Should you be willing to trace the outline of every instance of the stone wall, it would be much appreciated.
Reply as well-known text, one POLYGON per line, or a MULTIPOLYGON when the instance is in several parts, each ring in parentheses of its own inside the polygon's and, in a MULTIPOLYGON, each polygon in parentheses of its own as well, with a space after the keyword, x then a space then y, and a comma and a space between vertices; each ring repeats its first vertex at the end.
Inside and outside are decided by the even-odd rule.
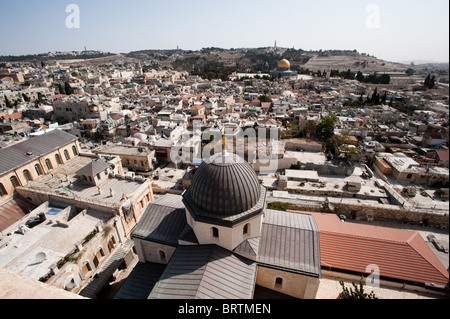
POLYGON ((429 226, 439 228, 449 228, 449 215, 446 213, 440 213, 432 211, 425 211, 409 210, 399 206, 382 204, 374 205, 370 205, 345 203, 331 204, 325 203, 322 207, 303 204, 290 204, 288 210, 292 210, 318 212, 333 213, 333 214, 344 215, 349 219, 358 219, 367 220, 366 216, 371 214, 374 218, 374 220, 387 221, 391 221, 429 226))

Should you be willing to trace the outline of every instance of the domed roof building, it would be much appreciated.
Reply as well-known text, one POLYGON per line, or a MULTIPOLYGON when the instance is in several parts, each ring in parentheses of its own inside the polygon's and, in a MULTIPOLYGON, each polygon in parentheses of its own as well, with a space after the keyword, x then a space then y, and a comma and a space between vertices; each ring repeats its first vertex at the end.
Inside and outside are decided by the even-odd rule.
POLYGON ((279 69, 284 68, 290 69, 291 66, 289 61, 287 59, 283 59, 278 62, 278 67, 279 69))
POLYGON ((200 166, 193 179, 192 185, 189 193, 193 202, 197 208, 214 215, 225 216, 240 214, 249 210, 257 204, 264 193, 264 187, 260 185, 258 178, 252 167, 241 158, 234 154, 225 152, 211 158, 209 165, 205 162, 200 166))
POLYGON ((183 202, 186 208, 187 220, 200 244, 216 244, 231 251, 241 244, 247 238, 260 236, 262 217, 265 207, 266 189, 260 184, 257 176, 252 167, 239 156, 227 152, 223 152, 211 157, 209 161, 203 162, 194 175, 191 186, 183 195, 183 202))
MULTIPOLYGON (((255 295, 256 285, 287 295, 298 298, 315 298, 321 275, 318 231, 311 215, 277 211, 266 209, 266 188, 260 184, 258 177, 252 167, 239 156, 223 151, 204 161, 193 174, 191 186, 180 195, 168 194, 151 203, 142 217, 132 236, 140 262, 164 264, 165 268, 155 276, 158 280, 147 293, 148 298, 211 298, 252 299, 255 295)), ((149 265, 150 268, 162 268, 149 265)))
POLYGON ((270 73, 272 78, 291 77, 297 77, 298 73, 290 70, 291 66, 290 62, 286 59, 283 59, 278 62, 278 68, 270 73))

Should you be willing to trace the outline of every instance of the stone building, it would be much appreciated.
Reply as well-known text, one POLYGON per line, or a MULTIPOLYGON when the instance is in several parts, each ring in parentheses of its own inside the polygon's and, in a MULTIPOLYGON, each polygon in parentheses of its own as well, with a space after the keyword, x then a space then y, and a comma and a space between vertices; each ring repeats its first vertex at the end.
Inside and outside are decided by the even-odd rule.
POLYGON ((103 145, 93 151, 93 153, 98 154, 104 156, 120 156, 122 163, 122 165, 130 170, 140 172, 149 172, 153 170, 156 159, 155 154, 155 150, 151 150, 147 147, 141 146, 134 146, 111 144, 110 142, 109 144, 103 145))
POLYGON ((79 155, 79 149, 78 138, 61 130, 55 130, 42 135, 34 137, 6 148, 0 150, 0 204, 12 198, 15 193, 16 187, 25 185, 43 175, 51 173, 53 170, 79 155))
POLYGON ((281 212, 266 209, 266 189, 260 184, 256 175, 251 166, 236 155, 225 152, 213 156, 209 163, 204 162, 195 172, 190 188, 181 195, 166 195, 151 203, 132 235, 140 263, 136 269, 147 273, 148 278, 159 278, 151 282, 145 287, 136 287, 138 275, 131 275, 119 292, 116 298, 211 298, 251 299, 262 289, 268 289, 274 293, 297 298, 315 298, 321 275, 317 228, 311 215, 281 212))

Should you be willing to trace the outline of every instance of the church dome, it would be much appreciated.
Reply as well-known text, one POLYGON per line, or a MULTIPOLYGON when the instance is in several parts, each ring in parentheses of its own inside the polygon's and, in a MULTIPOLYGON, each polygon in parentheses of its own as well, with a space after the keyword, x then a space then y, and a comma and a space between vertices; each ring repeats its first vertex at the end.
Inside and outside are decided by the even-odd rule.
POLYGON ((224 216, 236 215, 247 211, 254 207, 259 201, 261 196, 261 186, 257 176, 252 167, 240 157, 234 154, 225 152, 213 156, 208 163, 204 162, 198 169, 194 175, 192 182, 190 191, 192 200, 197 207, 210 214, 224 216))
POLYGON ((282 60, 278 62, 278 68, 290 68, 290 66, 291 66, 289 61, 286 59, 282 59, 282 60))

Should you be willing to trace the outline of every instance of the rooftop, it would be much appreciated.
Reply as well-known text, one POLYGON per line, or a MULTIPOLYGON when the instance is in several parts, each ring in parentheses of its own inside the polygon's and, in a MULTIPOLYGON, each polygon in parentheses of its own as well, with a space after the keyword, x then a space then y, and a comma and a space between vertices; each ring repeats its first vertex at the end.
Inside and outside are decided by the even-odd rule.
POLYGON ((236 255, 222 248, 215 245, 201 245, 197 246, 182 246, 178 247, 171 259, 160 279, 150 294, 149 299, 175 299, 179 298, 186 299, 250 299, 253 297, 254 285, 256 274, 256 263, 236 255))
POLYGON ((0 268, 4 268, 16 273, 36 280, 48 274, 49 268, 55 265, 60 259, 73 251, 76 243, 81 242, 97 226, 104 222, 103 218, 91 212, 82 212, 69 220, 69 215, 76 214, 71 207, 62 208, 53 206, 46 202, 8 228, 3 232, 12 234, 8 236, 2 236, 2 240, 8 240, 8 244, 0 248, 0 268), (24 225, 27 221, 37 216, 40 212, 45 214, 46 220, 40 224, 29 229, 24 234, 16 233, 20 225, 24 225), (37 257, 42 256, 43 260, 37 257))
POLYGON ((7 269, 0 268, 0 299, 73 299, 86 299, 83 297, 78 295, 32 279, 15 273, 7 269))
POLYGON ((44 155, 52 152, 78 139, 77 137, 60 130, 54 130, 49 133, 37 136, 3 149, 0 149, 0 176, 37 159, 44 155))
POLYGON ((82 156, 77 156, 66 163, 53 170, 51 174, 41 176, 27 185, 20 187, 26 190, 32 190, 39 192, 54 194, 60 196, 67 197, 99 204, 108 207, 113 207, 119 204, 123 198, 123 193, 127 196, 132 196, 142 185, 142 181, 136 181, 130 176, 124 176, 120 178, 117 174, 115 178, 104 177, 97 186, 84 185, 80 179, 75 174, 92 162, 92 157, 82 156))
POLYGON ((265 217, 263 222, 261 236, 259 240, 259 250, 257 258, 258 263, 291 271, 301 273, 320 278, 321 270, 318 231, 316 224, 313 218, 307 214, 284 212, 266 209, 265 212, 265 217))
POLYGON ((108 144, 100 146, 92 151, 94 153, 101 154, 118 155, 143 156, 147 156, 155 152, 153 151, 155 150, 148 150, 147 148, 143 147, 135 147, 123 145, 108 143, 108 144))
POLYGON ((319 230, 321 262, 322 266, 331 270, 348 270, 360 273, 370 274, 366 267, 376 264, 379 268, 381 277, 413 282, 433 284, 445 286, 449 280, 448 272, 418 232, 384 227, 343 222, 334 214, 310 213, 314 218, 319 230))

